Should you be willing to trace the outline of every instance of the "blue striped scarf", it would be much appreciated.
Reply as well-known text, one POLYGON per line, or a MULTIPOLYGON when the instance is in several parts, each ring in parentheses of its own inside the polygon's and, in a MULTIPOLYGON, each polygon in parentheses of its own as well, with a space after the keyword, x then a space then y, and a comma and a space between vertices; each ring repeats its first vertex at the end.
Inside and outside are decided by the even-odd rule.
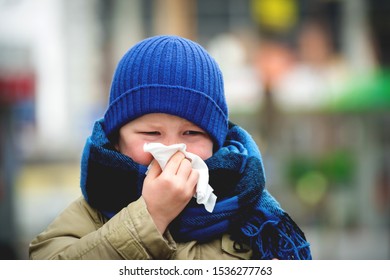
MULTIPOLYGON (((194 240, 201 242, 207 242, 225 233, 229 233, 239 248, 243 248, 244 244, 251 246, 253 259, 311 259, 310 247, 302 231, 265 188, 265 179, 264 168, 261 155, 251 136, 244 130, 238 126, 230 123, 228 136, 223 147, 216 151, 212 157, 206 160, 209 170, 209 182, 218 198, 216 205, 212 213, 207 212, 203 205, 198 205, 195 200, 191 201, 184 210, 170 225, 169 230, 176 241, 183 242, 194 240)), ((87 140, 83 153, 81 163, 81 190, 88 203, 109 218, 140 197, 147 167, 136 163, 130 158, 116 151, 105 134, 100 120, 96 122, 92 134, 87 140)))

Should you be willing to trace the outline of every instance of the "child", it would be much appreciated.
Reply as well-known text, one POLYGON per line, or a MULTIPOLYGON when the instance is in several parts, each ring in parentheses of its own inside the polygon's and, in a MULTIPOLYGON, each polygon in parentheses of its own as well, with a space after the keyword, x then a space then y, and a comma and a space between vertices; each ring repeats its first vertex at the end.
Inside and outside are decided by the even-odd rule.
POLYGON ((224 94, 222 73, 214 60, 198 43, 176 36, 156 36, 141 41, 126 53, 119 63, 113 77, 108 108, 103 118, 96 122, 91 136, 87 140, 82 156, 81 169, 81 183, 82 197, 74 202, 31 242, 29 252, 31 259, 274 259, 311 259, 310 249, 303 233, 265 188, 265 178, 261 155, 250 135, 238 126, 230 122, 224 94), (163 169, 143 147, 145 143, 160 143, 168 146, 185 143, 186 151, 199 157, 206 163, 209 173, 209 184, 218 199, 211 212, 194 200, 199 174, 183 151, 175 152, 163 169))

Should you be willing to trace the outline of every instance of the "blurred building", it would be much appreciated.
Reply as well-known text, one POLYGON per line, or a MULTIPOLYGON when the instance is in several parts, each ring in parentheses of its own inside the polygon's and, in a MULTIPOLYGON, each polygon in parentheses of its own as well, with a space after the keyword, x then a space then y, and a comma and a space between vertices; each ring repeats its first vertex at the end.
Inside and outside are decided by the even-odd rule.
POLYGON ((225 87, 232 120, 247 128, 257 140, 265 160, 268 188, 304 229, 312 246, 314 259, 390 259, 390 193, 389 188, 390 160, 389 111, 389 78, 386 72, 388 65, 379 63, 387 60, 385 32, 390 9, 385 1, 309 0, 149 0, 1 0, 0 5, 0 159, 0 236, 2 255, 26 258, 28 242, 39 232, 73 199, 78 196, 79 161, 84 142, 95 120, 102 117, 108 98, 110 82, 116 63, 126 50, 143 38, 158 34, 177 34, 197 41, 207 48, 220 64, 225 77, 225 87))

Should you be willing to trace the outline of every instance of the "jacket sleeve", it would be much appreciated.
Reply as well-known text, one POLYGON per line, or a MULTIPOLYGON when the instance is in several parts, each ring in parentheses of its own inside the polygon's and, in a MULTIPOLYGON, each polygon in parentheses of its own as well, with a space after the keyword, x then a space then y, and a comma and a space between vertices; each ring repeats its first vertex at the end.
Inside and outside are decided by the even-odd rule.
POLYGON ((74 202, 51 223, 46 230, 33 239, 29 248, 29 253, 30 259, 169 259, 174 253, 176 249, 176 245, 169 233, 162 236, 157 229, 153 221, 146 208, 146 205, 142 197, 130 204, 105 223, 97 211, 90 207, 85 200, 81 198, 74 202))

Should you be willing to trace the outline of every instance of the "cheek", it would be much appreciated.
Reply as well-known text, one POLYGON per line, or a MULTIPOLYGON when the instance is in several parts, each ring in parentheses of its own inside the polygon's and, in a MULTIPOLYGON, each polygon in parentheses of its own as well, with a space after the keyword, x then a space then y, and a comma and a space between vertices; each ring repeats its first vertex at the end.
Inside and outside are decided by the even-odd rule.
POLYGON ((132 151, 134 152, 130 155, 127 156, 129 156, 136 162, 139 164, 147 166, 150 164, 153 158, 150 153, 145 153, 142 148, 141 150, 137 151, 132 151))
POLYGON ((203 145, 187 145, 187 151, 194 154, 198 155, 202 160, 205 160, 211 157, 212 155, 213 147, 212 143, 207 143, 203 145))
POLYGON ((127 155, 129 157, 137 163, 146 166, 150 164, 153 158, 152 157, 150 153, 145 153, 143 150, 143 142, 141 143, 133 143, 133 145, 119 145, 119 151, 123 154, 127 155))

